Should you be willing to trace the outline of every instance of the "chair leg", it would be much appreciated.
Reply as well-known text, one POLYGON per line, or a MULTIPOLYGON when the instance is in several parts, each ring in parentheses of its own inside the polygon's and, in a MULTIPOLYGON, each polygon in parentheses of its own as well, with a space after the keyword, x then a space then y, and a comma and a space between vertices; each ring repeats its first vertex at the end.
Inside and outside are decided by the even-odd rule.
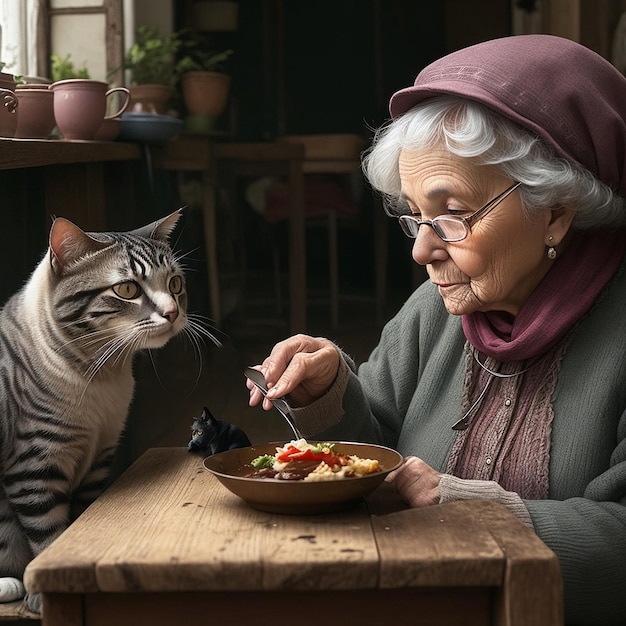
POLYGON ((329 264, 330 297, 331 311, 331 326, 332 330, 337 330, 339 325, 339 298, 338 255, 337 215, 335 210, 330 210, 328 214, 328 242, 329 264))

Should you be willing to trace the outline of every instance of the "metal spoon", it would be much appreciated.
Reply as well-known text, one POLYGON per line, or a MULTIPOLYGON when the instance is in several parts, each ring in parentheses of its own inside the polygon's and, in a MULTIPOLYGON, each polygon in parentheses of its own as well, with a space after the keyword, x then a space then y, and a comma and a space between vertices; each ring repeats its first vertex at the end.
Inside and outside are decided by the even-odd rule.
MULTIPOLYGON (((295 436, 298 439, 304 438, 296 426, 295 421, 291 413, 291 409, 285 400, 281 398, 282 399, 270 399, 273 405, 280 414, 282 415, 289 425, 295 436)), ((252 381, 254 385, 258 388, 265 398, 267 395, 267 384, 264 375, 260 371, 250 367, 246 367, 243 374, 252 381)))

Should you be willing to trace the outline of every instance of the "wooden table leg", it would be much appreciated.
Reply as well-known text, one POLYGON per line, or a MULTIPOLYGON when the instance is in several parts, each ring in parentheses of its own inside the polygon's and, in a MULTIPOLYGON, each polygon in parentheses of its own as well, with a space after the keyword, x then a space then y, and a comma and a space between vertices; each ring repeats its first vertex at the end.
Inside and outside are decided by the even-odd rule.
POLYGON ((83 599, 80 594, 52 594, 43 594, 42 599, 43 605, 42 618, 42 626, 84 626, 84 614, 83 599))

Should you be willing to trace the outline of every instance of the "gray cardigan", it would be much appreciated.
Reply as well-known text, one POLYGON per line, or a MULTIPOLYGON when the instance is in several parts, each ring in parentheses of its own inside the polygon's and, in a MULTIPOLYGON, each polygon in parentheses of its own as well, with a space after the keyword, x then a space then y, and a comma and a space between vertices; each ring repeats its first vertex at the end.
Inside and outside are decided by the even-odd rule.
MULTIPOLYGON (((550 457, 549 500, 524 501, 537 534, 559 557, 564 581, 566 622, 571 623, 596 624, 626 623, 626 272, 622 269, 609 288, 575 330, 564 357, 553 399, 554 416, 550 457)), ((356 374, 345 366, 330 393, 309 407, 295 410, 302 431, 322 439, 339 439, 375 442, 395 448, 405 455, 416 455, 443 473, 446 468, 447 458, 456 434, 450 427, 460 416, 465 369, 464 338, 460 318, 448 314, 434 285, 426 282, 416 291, 384 329, 378 346, 356 374)))

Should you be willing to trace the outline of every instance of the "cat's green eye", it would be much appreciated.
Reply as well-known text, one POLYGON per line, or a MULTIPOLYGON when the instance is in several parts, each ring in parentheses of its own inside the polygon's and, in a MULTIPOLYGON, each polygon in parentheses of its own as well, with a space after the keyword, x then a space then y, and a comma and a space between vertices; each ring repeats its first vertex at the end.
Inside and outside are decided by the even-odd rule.
POLYGON ((139 296, 141 290, 139 286, 136 282, 132 281, 128 281, 112 286, 113 290, 120 298, 127 299, 133 299, 139 296))
POLYGON ((173 295, 177 295, 181 293, 183 289, 183 279, 179 276, 173 276, 169 282, 169 290, 173 295))

